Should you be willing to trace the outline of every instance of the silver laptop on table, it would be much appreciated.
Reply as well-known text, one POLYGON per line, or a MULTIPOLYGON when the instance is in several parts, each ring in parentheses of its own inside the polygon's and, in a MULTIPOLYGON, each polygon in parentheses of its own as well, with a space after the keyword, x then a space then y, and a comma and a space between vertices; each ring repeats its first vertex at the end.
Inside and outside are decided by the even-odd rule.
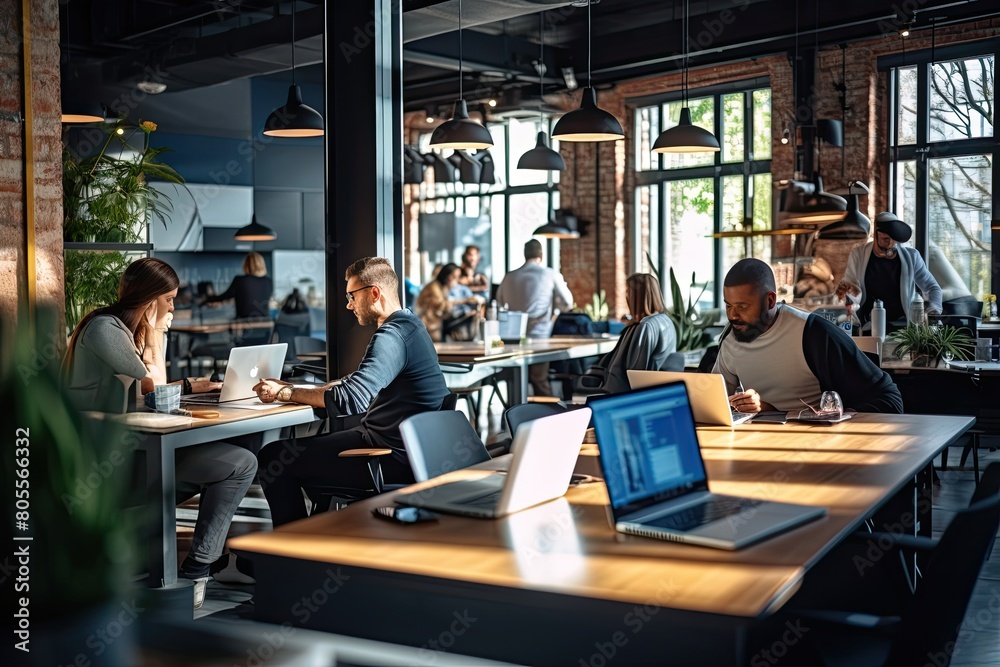
POLYGON ((690 398, 695 420, 698 424, 732 426, 744 423, 757 415, 750 413, 744 413, 733 410, 730 405, 724 378, 720 373, 695 373, 660 371, 626 370, 631 389, 640 389, 664 384, 670 382, 683 381, 687 387, 690 398))
POLYGON ((280 378, 288 343, 279 343, 266 345, 235 347, 231 350, 221 391, 217 393, 194 394, 182 396, 182 403, 203 404, 218 404, 257 397, 252 388, 263 378, 280 378))
POLYGON ((446 483, 411 493, 399 495, 395 499, 398 504, 426 508, 448 513, 481 518, 499 518, 562 496, 566 493, 591 416, 590 409, 582 408, 526 422, 518 428, 511 447, 512 455, 508 474, 496 473, 481 479, 446 483))
POLYGON ((730 550, 738 549, 826 514, 825 508, 714 494, 709 491, 707 476, 700 450, 686 386, 682 381, 631 392, 598 397, 590 402, 600 453, 600 460, 610 501, 609 513, 612 524, 618 532, 730 550))

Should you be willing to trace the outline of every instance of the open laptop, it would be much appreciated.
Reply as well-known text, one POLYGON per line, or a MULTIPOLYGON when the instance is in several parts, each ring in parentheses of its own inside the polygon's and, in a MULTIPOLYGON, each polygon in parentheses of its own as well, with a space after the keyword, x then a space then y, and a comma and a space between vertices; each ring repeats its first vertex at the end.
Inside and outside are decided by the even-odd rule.
POLYGON ((590 402, 600 453, 600 460, 610 501, 609 518, 618 532, 731 550, 740 548, 824 515, 825 508, 711 494, 686 387, 682 381, 650 388, 596 398, 590 402))
POLYGON ((443 512, 481 518, 498 518, 563 496, 567 491, 592 412, 585 407, 526 422, 518 428, 511 446, 512 456, 508 474, 497 473, 481 479, 452 482, 397 496, 395 500, 399 504, 426 508, 443 512))
POLYGON ((631 389, 640 389, 664 384, 670 382, 683 381, 687 387, 695 419, 698 424, 732 426, 744 423, 757 415, 750 413, 743 413, 733 410, 730 405, 723 375, 715 373, 695 373, 660 371, 626 370, 631 389))
POLYGON ((182 396, 181 403, 206 404, 218 404, 257 397, 252 388, 263 378, 280 378, 288 343, 279 343, 266 345, 235 347, 231 350, 221 391, 201 394, 193 394, 182 396))

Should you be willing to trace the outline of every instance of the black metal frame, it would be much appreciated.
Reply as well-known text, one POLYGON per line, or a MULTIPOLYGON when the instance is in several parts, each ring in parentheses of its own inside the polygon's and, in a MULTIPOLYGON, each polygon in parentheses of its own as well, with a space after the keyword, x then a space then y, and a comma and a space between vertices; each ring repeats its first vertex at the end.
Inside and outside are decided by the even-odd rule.
MULTIPOLYGON (((663 239, 667 231, 665 227, 666 197, 662 187, 664 183, 709 178, 713 179, 714 201, 719 202, 722 195, 722 178, 739 175, 743 177, 744 210, 752 212, 752 198, 746 195, 750 190, 750 181, 753 175, 771 173, 771 160, 753 160, 753 106, 752 93, 757 90, 771 87, 769 77, 759 77, 754 79, 731 82, 689 92, 689 98, 714 97, 714 132, 717 138, 722 136, 722 97, 738 92, 744 94, 744 156, 741 161, 723 162, 723 150, 716 153, 713 164, 704 166, 664 169, 662 155, 655 158, 660 168, 640 171, 636 169, 633 197, 639 188, 656 185, 660 186, 656 232, 661 240, 656 261, 661 268, 668 265, 663 239)), ((633 115, 645 107, 656 107, 661 132, 664 127, 663 106, 667 103, 681 100, 681 91, 630 99, 625 102, 633 115)), ((713 302, 717 307, 721 302, 720 287, 722 283, 721 250, 721 239, 717 239, 713 246, 713 302)), ((717 205, 713 207, 713 232, 722 231, 722 207, 717 205)), ((638 221, 633 213, 632 227, 634 239, 639 239, 638 221)), ((631 264, 637 271, 639 264, 639 249, 636 248, 631 264)), ((667 295, 669 285, 664 284, 660 286, 667 295)), ((633 145, 642 145, 636 136, 633 145)), ((774 115, 772 106, 772 124, 774 115)))

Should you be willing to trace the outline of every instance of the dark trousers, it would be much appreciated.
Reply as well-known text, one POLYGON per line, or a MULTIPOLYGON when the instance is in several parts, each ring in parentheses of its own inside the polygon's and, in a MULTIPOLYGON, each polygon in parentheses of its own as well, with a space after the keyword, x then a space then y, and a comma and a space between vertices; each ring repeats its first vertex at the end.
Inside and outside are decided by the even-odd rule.
POLYGON ((549 370, 550 364, 546 362, 529 365, 528 371, 529 381, 535 396, 553 396, 549 378, 549 370))
MULTIPOLYGON (((306 517, 307 513, 302 489, 312 487, 335 487, 349 489, 365 489, 370 478, 365 458, 339 458, 340 452, 352 449, 373 447, 362 427, 330 434, 299 440, 288 440, 273 442, 264 447, 258 455, 258 476, 271 511, 272 522, 275 527, 306 517)), ((414 483, 413 473, 408 463, 395 454, 382 457, 380 462, 385 480, 390 483, 414 483)))

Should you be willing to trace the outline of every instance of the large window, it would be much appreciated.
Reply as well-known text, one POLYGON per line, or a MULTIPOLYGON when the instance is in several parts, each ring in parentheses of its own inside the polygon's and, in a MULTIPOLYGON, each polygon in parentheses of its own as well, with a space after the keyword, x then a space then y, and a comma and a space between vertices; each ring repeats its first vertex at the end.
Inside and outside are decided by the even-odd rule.
POLYGON ((706 308, 721 303, 718 287, 722 272, 748 253, 770 262, 770 245, 764 237, 712 239, 715 232, 743 230, 747 223, 760 230, 771 228, 771 95, 766 81, 754 81, 695 91, 689 102, 693 123, 713 132, 720 140, 722 151, 715 153, 657 155, 650 150, 661 130, 676 126, 682 106, 677 94, 634 100, 636 133, 634 162, 636 170, 633 271, 650 272, 650 263, 661 272, 663 288, 669 298, 668 269, 672 268, 682 289, 687 288, 697 295, 704 283, 708 285, 700 304, 706 308))
MULTIPOLYGON (((495 170, 495 184, 435 183, 433 169, 427 169, 425 182, 419 185, 419 209, 421 214, 452 213, 458 218, 475 219, 456 226, 455 238, 444 244, 449 247, 420 249, 425 264, 431 265, 445 261, 458 261, 458 255, 465 244, 474 243, 481 246, 483 260, 479 267, 494 283, 499 283, 507 272, 523 264, 523 245, 531 238, 533 230, 547 222, 559 206, 558 183, 559 172, 517 169, 516 164, 521 155, 535 147, 537 134, 542 129, 551 134, 550 122, 537 118, 530 119, 511 118, 503 122, 488 124, 495 145, 489 151, 495 170)), ((545 263, 558 268, 559 240, 550 240, 546 249, 545 263)), ((421 136, 418 148, 422 154, 431 154, 429 133, 421 136)), ((415 267, 408 267, 407 274, 414 279, 428 279, 415 267)), ((441 157, 448 159, 454 151, 440 151, 441 157)), ((552 141, 551 146, 558 151, 558 142, 552 141)), ((434 224, 440 224, 441 218, 434 218, 434 224)), ((435 236, 421 233, 424 239, 435 236)))
POLYGON ((998 152, 994 131, 995 74, 998 43, 962 45, 884 58, 880 65, 889 71, 890 98, 892 102, 890 134, 890 207, 915 229, 913 244, 920 250, 943 291, 945 300, 992 292, 995 285, 991 275, 992 245, 991 221, 1000 220, 993 194, 998 152))

